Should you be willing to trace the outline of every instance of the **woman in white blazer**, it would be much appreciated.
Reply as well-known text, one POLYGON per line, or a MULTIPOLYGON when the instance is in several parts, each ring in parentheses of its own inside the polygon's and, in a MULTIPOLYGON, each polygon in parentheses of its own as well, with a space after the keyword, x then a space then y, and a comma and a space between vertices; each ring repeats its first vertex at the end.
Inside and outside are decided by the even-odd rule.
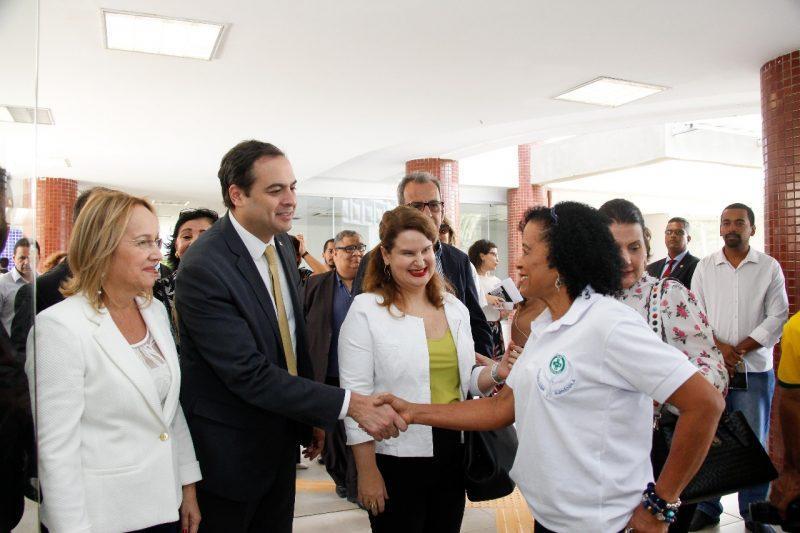
MULTIPOLYGON (((338 349, 341 386, 363 394, 389 392, 422 403, 447 403, 465 400, 470 393, 488 392, 507 375, 517 354, 510 351, 502 362, 490 367, 475 367, 476 359, 468 309, 454 296, 446 291, 446 282, 437 274, 434 252, 437 230, 432 220, 416 209, 399 207, 384 214, 379 231, 381 243, 374 251, 365 278, 365 293, 356 297, 341 328, 338 349)), ((352 447, 357 467, 359 500, 370 512, 372 531, 419 531, 456 532, 460 530, 465 502, 463 474, 463 448, 461 432, 414 425, 397 438, 376 442, 349 417, 346 421, 347 441, 352 447)))
POLYGON ((179 399, 180 370, 166 310, 160 302, 151 300, 151 289, 158 275, 156 266, 161 257, 157 216, 147 200, 116 191, 95 192, 77 218, 70 242, 68 260, 73 275, 62 290, 67 299, 41 313, 28 340, 27 372, 38 415, 39 476, 43 493, 41 519, 51 532, 196 531, 200 518, 193 484, 202 478, 179 399))

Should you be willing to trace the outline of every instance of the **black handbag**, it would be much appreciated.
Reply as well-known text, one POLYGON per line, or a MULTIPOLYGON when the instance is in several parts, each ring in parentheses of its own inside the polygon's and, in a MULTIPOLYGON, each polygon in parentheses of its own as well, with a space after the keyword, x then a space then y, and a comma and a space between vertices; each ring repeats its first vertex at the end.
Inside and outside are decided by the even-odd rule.
POLYGON ((515 489, 515 484, 509 474, 514 462, 518 444, 517 435, 513 424, 497 430, 465 432, 465 463, 464 472, 466 492, 470 501, 476 502, 501 498, 509 495, 515 489))
MULTIPOLYGON (((757 437, 740 411, 725 412, 722 417, 708 453, 702 465, 680 496, 683 503, 695 503, 737 492, 746 487, 770 482, 778 476, 776 469, 757 437)), ((669 453, 673 438, 678 416, 664 412, 658 420, 658 428, 654 431, 653 446, 651 454, 655 478, 657 479, 669 453)))
MULTIPOLYGON (((745 487, 766 483, 776 478, 778 474, 768 455, 742 413, 738 411, 724 413, 719 423, 709 451, 700 468, 679 497, 683 503, 696 503, 736 492, 745 487)), ((660 475, 670 450, 678 417, 662 408, 661 413, 656 415, 651 456, 655 480, 660 475)), ((653 329, 666 342, 666 336, 657 305, 651 306, 652 301, 658 301, 663 297, 664 279, 652 287, 646 307, 654 313, 651 317, 653 329)))

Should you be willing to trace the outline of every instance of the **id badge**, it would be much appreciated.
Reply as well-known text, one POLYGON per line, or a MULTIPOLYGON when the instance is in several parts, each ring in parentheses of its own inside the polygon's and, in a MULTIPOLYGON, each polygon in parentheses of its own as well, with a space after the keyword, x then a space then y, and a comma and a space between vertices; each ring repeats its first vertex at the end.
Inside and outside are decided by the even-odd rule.
POLYGON ((735 367, 735 371, 729 382, 729 390, 748 390, 748 385, 747 374, 745 365, 744 361, 740 361, 735 367))

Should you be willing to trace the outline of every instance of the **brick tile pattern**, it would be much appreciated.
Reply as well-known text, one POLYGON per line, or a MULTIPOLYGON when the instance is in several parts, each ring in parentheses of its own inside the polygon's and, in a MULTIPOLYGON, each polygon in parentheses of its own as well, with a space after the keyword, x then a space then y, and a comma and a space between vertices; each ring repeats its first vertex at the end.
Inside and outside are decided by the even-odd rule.
MULTIPOLYGON (((765 242, 766 252, 777 259, 783 268, 790 305, 790 315, 798 311, 800 286, 800 188, 800 49, 765 63, 761 69, 761 101, 763 125, 763 151, 765 175, 765 242)), ((770 448, 775 463, 782 463, 783 451, 780 445, 781 427, 773 409, 770 439, 770 448)), ((780 358, 780 350, 776 347, 775 354, 776 368, 780 358)))
POLYGON ((55 252, 67 249, 73 222, 73 207, 78 195, 77 180, 62 178, 47 177, 36 179, 36 236, 42 251, 41 260, 55 252))
POLYGON ((411 160, 406 162, 406 173, 421 171, 428 172, 440 180, 442 201, 445 203, 445 214, 450 221, 452 228, 460 228, 460 205, 459 182, 459 172, 458 161, 446 159, 432 158, 411 160))
POLYGON ((531 145, 519 145, 518 150, 518 171, 519 187, 507 190, 508 227, 507 248, 508 252, 507 263, 510 277, 516 281, 518 277, 515 266, 518 258, 522 254, 521 241, 521 234, 518 229, 519 222, 528 208, 539 205, 548 205, 548 198, 545 186, 531 184, 531 145))

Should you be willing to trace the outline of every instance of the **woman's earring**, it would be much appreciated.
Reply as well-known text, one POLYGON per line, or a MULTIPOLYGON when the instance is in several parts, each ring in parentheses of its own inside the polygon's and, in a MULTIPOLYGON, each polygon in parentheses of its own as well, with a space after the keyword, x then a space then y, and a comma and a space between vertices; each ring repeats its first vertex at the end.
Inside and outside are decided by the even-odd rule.
POLYGON ((561 288, 563 284, 561 279, 560 276, 558 276, 555 281, 555 287, 557 291, 561 288))

